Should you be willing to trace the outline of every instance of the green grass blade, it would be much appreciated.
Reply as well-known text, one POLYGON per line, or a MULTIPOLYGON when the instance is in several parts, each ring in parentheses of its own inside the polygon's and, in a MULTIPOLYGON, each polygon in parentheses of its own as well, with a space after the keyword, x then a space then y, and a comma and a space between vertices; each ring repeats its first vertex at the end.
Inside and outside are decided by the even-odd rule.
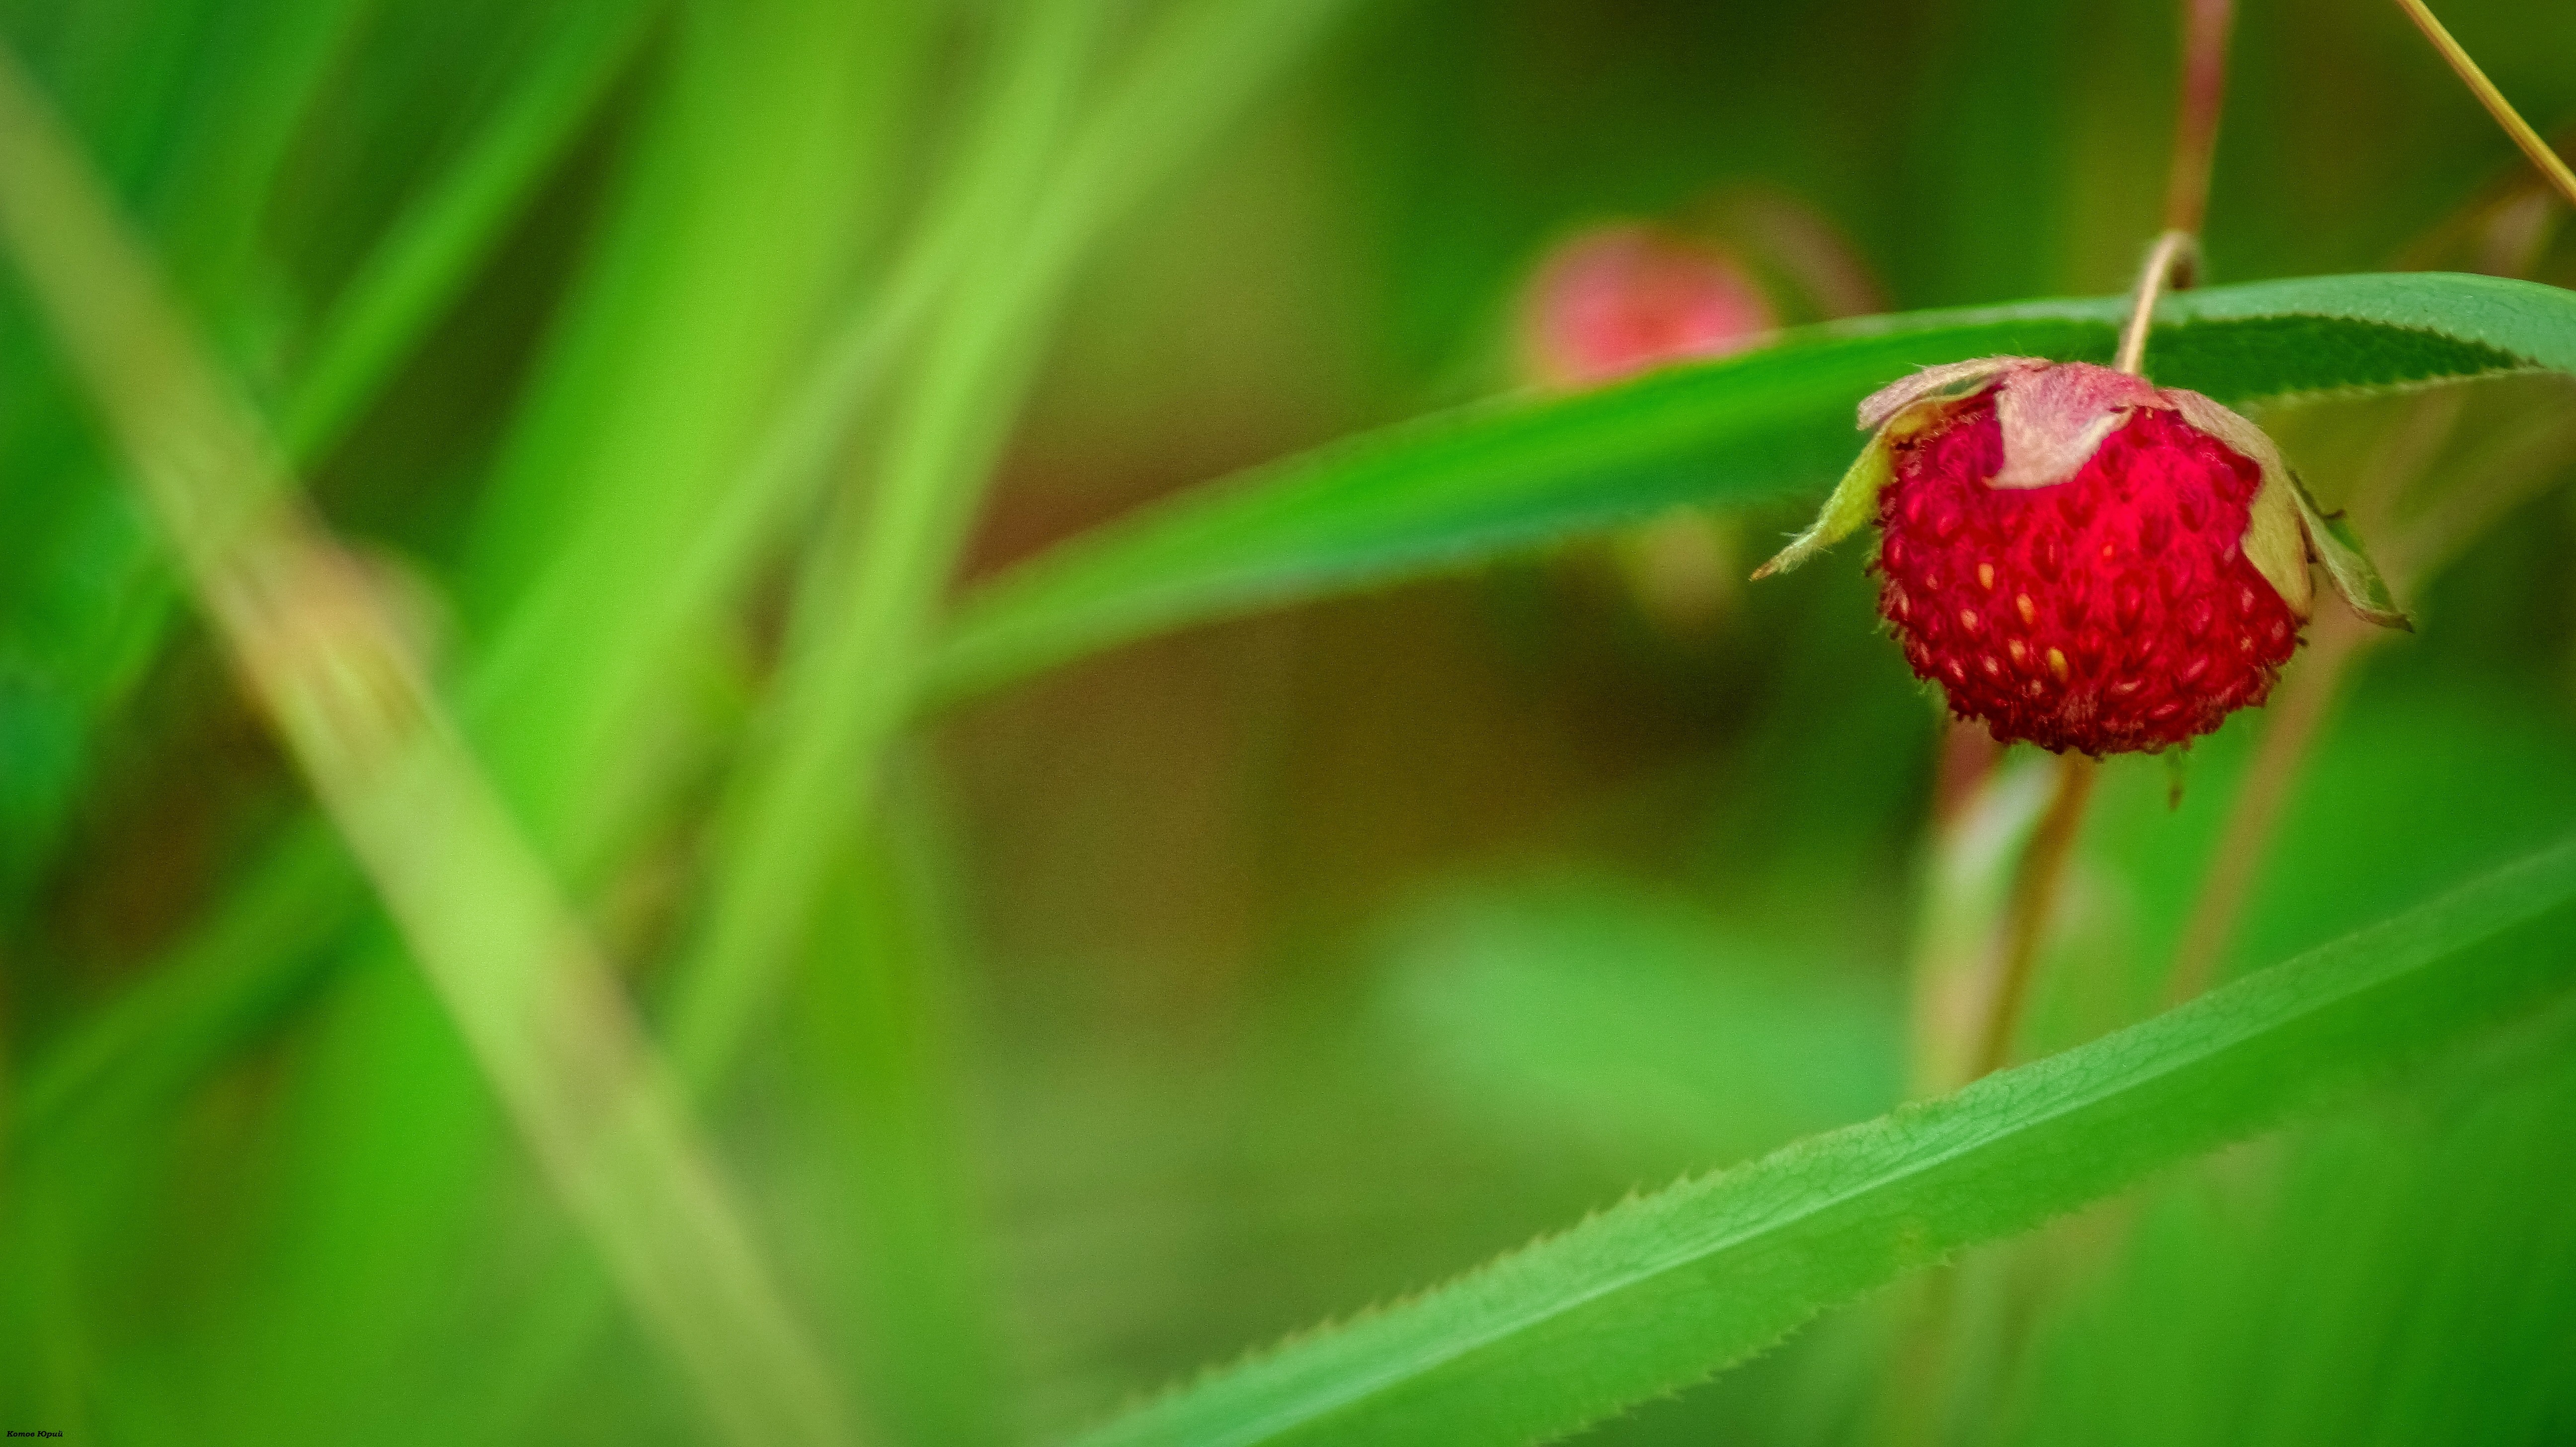
MULTIPOLYGON (((672 586, 732 495, 778 397, 800 381, 818 314, 846 284, 854 254, 891 203, 903 124, 887 102, 912 94, 911 71, 929 39, 899 7, 798 4, 772 20, 729 11, 690 11, 676 20, 671 54, 593 244, 524 391, 476 517, 458 598, 471 632, 487 640, 460 689, 461 707, 503 786, 548 851, 586 860, 621 831, 601 795, 633 790, 638 724, 668 710, 672 673, 723 624, 726 593, 672 586)), ((737 581, 757 559, 749 553, 729 559, 737 581)))
POLYGON ((672 1036, 675 1056, 693 1077, 709 1077, 737 1044, 841 842, 841 831, 868 799, 851 781, 872 775, 876 755, 901 722, 915 657, 985 476, 1006 437, 1054 302, 1050 281, 1027 267, 1019 251, 1060 134, 1076 104, 1105 16, 1098 4, 1067 2, 1023 6, 992 77, 982 181, 958 244, 965 277, 942 297, 912 377, 893 410, 865 486, 855 488, 806 562, 776 689, 774 745, 749 761, 727 802, 729 839, 714 876, 707 928, 684 970, 672 1036))
MULTIPOLYGON (((731 602, 759 552, 814 503, 855 419, 881 391, 898 352, 916 337, 938 299, 959 276, 976 201, 994 158, 969 154, 944 175, 892 265, 832 325, 814 363, 764 431, 734 483, 694 530, 686 551, 657 575, 657 588, 621 611, 615 653, 639 660, 621 671, 630 678, 670 652, 672 635, 731 602)), ((1019 263, 1036 276, 1057 276, 1077 265, 1108 228, 1244 108, 1283 67, 1308 51, 1353 0, 1271 0, 1251 5, 1204 0, 1168 13, 1075 133, 1057 172, 1049 177, 1019 263)), ((495 644, 492 672, 510 673, 549 617, 579 608, 573 583, 550 577, 495 644)))
MULTIPOLYGON (((336 857, 315 864, 303 842, 288 842, 265 859, 246 904, 237 904, 152 969, 152 985, 100 1010, 40 1057, 31 1091, 13 1102, 15 1126, 52 1131, 99 1088, 150 1071, 168 1084, 182 1084, 190 1061, 213 1062, 263 1015, 263 1006, 330 964, 311 949, 361 917, 367 889, 336 857), (292 923, 291 939, 264 940, 250 919, 292 923)), ((689 386, 706 344, 688 339, 689 328, 755 312, 723 278, 782 274, 776 256, 767 271, 709 260, 675 279, 632 254, 602 264, 617 281, 587 288, 572 323, 572 349, 622 359, 604 378, 556 378, 568 399, 550 399, 522 429, 550 433, 535 444, 551 456, 612 456, 622 470, 616 490, 625 508, 616 545, 634 549, 634 503, 641 492, 666 492, 668 475, 707 452, 700 428, 732 423, 701 385, 686 409, 621 409, 621 399, 689 386), (679 300, 674 290, 690 280, 708 295, 679 300), (622 454, 604 437, 635 440, 622 454)), ((682 632, 693 638, 713 608, 654 609, 671 594, 665 570, 643 565, 628 573, 559 565, 545 582, 582 601, 581 615, 546 615, 527 604, 513 610, 502 647, 476 658, 463 685, 468 725, 513 739, 553 742, 557 735, 530 722, 589 717, 580 686, 604 668, 623 677, 653 670, 625 659, 667 662, 682 632), (622 626, 643 612, 663 619, 662 631, 622 626), (562 680, 562 690, 522 690, 525 680, 562 680), (614 615, 619 625, 589 628, 596 615, 614 615)), ((829 189, 813 184, 803 192, 821 215, 794 222, 756 210, 721 191, 706 191, 706 212, 748 211, 736 237, 687 237, 712 253, 720 244, 758 247, 782 228, 813 235, 841 232, 829 189)), ((634 253, 675 245, 667 200, 689 186, 666 178, 638 197, 622 238, 634 253)), ((821 135, 797 161, 811 175, 856 173, 853 148, 821 135)), ((802 117, 788 116, 770 132, 751 124, 735 145, 773 154, 773 176, 788 134, 815 134, 802 117)), ((468 155, 439 191, 490 180, 508 165, 468 155)), ((563 775, 567 794, 593 793, 581 771, 551 767, 551 757, 526 769, 532 779, 563 775)), ((756 310, 792 321, 809 309, 810 297, 800 293, 756 310)), ((661 136, 669 148, 699 158, 720 148, 697 136, 661 136)), ((432 199, 421 214, 478 214, 482 201, 432 199)), ((568 56, 561 50, 526 85, 561 79, 568 56)), ((506 108, 517 117, 547 110, 550 103, 522 98, 506 108)), ((750 547, 725 557, 733 578, 753 563, 750 547)), ((572 841, 580 861, 600 856, 600 838, 572 841)), ((487 128, 483 144, 526 144, 526 138, 487 128)), ((729 82, 720 93, 755 95, 753 82, 729 82)), ((769 183, 730 166, 753 194, 769 183)), ((461 269, 470 258, 442 252, 461 269)), ((583 766, 599 761, 574 749, 583 766)), ((878 35, 878 55, 892 48, 878 35)))
POLYGON ((213 71, 229 82, 207 91, 200 110, 174 133, 169 183, 145 201, 143 222, 161 240, 174 283, 200 305, 237 324, 259 259, 260 227, 284 160, 316 94, 369 7, 358 0, 327 0, 323 3, 253 4, 224 12, 203 39, 213 71))
MULTIPOLYGON (((966 602, 931 671, 934 699, 990 688, 1107 646, 1169 629, 1466 564, 1648 517, 1681 502, 1735 506, 1799 495, 1830 483, 1859 449, 1850 409, 1862 395, 1918 366, 2004 352, 2105 361, 2126 303, 2106 298, 1878 318, 1802 330, 1761 351, 1564 399, 1515 399, 1465 409, 1346 442, 1181 496, 1067 543, 994 581, 966 602)), ((2148 360, 2155 379, 2238 403, 2534 369, 2576 371, 2576 292, 2490 277, 2414 274, 2323 278, 2213 289, 2169 299, 2148 360)))
MULTIPOLYGON (((545 579, 530 602, 514 610, 467 687, 469 714, 478 700, 506 701, 512 677, 561 674, 567 638, 577 637, 587 670, 613 678, 580 713, 630 711, 634 680, 666 661, 676 642, 727 602, 780 522, 808 499, 851 419, 881 382, 887 362, 954 267, 942 226, 891 272, 895 279, 852 310, 824 355, 677 559, 653 571, 654 587, 601 604, 598 580, 563 569, 545 579), (612 630, 584 630, 556 616, 595 607, 620 619, 612 630)), ((1260 7, 1205 3, 1182 12, 1152 38, 1076 138, 1033 234, 1048 243, 1051 266, 1071 265, 1140 198, 1247 103, 1283 60, 1309 46, 1350 0, 1289 0, 1260 7)), ((192 942, 154 972, 206 977, 107 1010, 46 1056, 43 1116, 77 1105, 84 1083, 110 1079, 114 1060, 151 1058, 168 1042, 186 1042, 177 1059, 208 1059, 257 998, 287 988, 311 961, 292 950, 265 951, 246 961, 210 940, 192 942)), ((352 919, 362 897, 352 876, 279 858, 268 868, 300 881, 301 915, 352 919)), ((380 284, 412 302, 379 306, 414 317, 422 261, 370 261, 368 271, 413 280, 380 284)), ((478 213, 478 202, 462 198, 425 203, 415 214, 454 217, 478 213)), ((506 169, 501 161, 467 161, 447 185, 469 188, 470 178, 506 169)), ((450 256, 431 241, 405 242, 410 227, 388 241, 450 256)), ((513 116, 544 111, 543 101, 514 101, 513 116)), ((563 76, 561 56, 538 75, 563 76)), ((453 219, 427 230, 447 237, 453 219)))
MULTIPOLYGON (((933 258, 989 257, 974 273, 1002 280, 960 292, 883 451, 877 513, 814 578, 781 682, 779 748, 748 771, 732 806, 737 840, 716 880, 705 934, 684 966, 673 1016, 676 1054, 695 1075, 711 1074, 736 1045, 757 1009, 851 810, 852 791, 829 781, 865 776, 901 721, 919 669, 927 623, 994 453, 1005 436, 1044 326, 1079 261, 1109 224, 1313 45, 1349 0, 1280 0, 1260 5, 1198 3, 1178 11, 1148 39, 1067 151, 1025 146, 1016 164, 1006 128, 991 132, 991 153, 969 163, 966 185, 992 195, 960 198, 954 230, 942 225, 933 258), (1006 235, 973 237, 978 217, 990 227, 1009 201, 1015 216, 1006 235)), ((890 289, 894 303, 924 296, 943 269, 890 289)), ((872 336, 880 358, 892 335, 853 327, 852 336, 872 336)), ((801 411, 820 416, 837 404, 825 393, 801 411)), ((791 412, 788 437, 819 428, 791 412)))
POLYGON ((308 461, 327 449, 399 365, 531 195, 634 52, 658 7, 657 0, 585 0, 560 12, 552 37, 527 64, 526 74, 457 160, 405 209, 331 308, 284 404, 278 427, 291 456, 308 461))
POLYGON ((145 254, 122 228, 98 183, 10 57, 0 57, 0 232, 133 471, 138 487, 241 674, 359 861, 569 1212, 590 1234, 638 1314, 669 1348, 731 1440, 825 1444, 847 1440, 844 1413, 818 1354, 788 1310, 705 1146, 680 1108, 615 979, 429 689, 424 671, 364 573, 295 507, 277 450, 201 352, 145 254))
MULTIPOLYGON (((659 726, 692 715, 686 662, 702 662, 727 620, 711 612, 679 614, 658 634, 626 625, 664 592, 672 557, 692 544, 779 389, 795 379, 817 314, 845 284, 853 253, 891 204, 890 180, 927 35, 907 8, 804 0, 757 10, 692 6, 680 13, 637 111, 601 216, 525 386, 484 496, 459 601, 479 636, 513 640, 474 656, 459 683, 459 712, 495 782, 544 859, 578 890, 596 882, 669 799, 667 770, 691 768, 703 736, 659 726), (571 600, 567 609, 537 610, 536 595, 571 600)), ((544 1214, 528 1214, 488 1114, 489 1087, 460 1051, 403 1048, 441 1029, 431 1001, 413 996, 326 1020, 341 1074, 324 1086, 399 1105, 409 1126, 398 1180, 363 1147, 364 1121, 330 1122, 298 1139, 295 1171, 314 1186, 288 1203, 286 1228, 305 1240, 289 1290, 271 1292, 254 1324, 274 1360, 323 1339, 368 1368, 309 1379, 317 1416, 345 1433, 366 1430, 419 1382, 404 1364, 414 1344, 491 1309, 444 1289, 441 1278, 504 1233, 531 1233, 548 1253, 579 1247, 544 1214), (350 1313, 340 1283, 393 1253, 437 1258, 350 1313)), ((519 1320, 529 1332, 583 1329, 539 1305, 519 1320)), ((477 1358, 470 1395, 510 1358, 498 1349, 477 1358)), ((535 1281, 505 1295, 515 1315, 535 1281)))
MULTIPOLYGON (((366 7, 339 0, 255 0, 216 6, 173 2, 153 5, 50 7, 12 13, 10 27, 153 241, 174 285, 233 356, 265 356, 266 325, 253 283, 266 278, 259 241, 292 143, 366 7)), ((0 921, 15 922, 89 773, 101 728, 158 655, 176 597, 170 577, 115 470, 74 423, 78 405, 25 311, 0 306, 0 397, 8 398, 0 446, 0 509, 11 521, 0 555, 0 719, 11 766, 0 774, 0 921)))
MULTIPOLYGON (((452 166, 406 209, 324 321, 321 339, 289 390, 280 425, 289 456, 308 462, 362 409, 470 276, 644 35, 657 0, 594 0, 571 11, 507 99, 452 166)), ((363 896, 354 874, 318 824, 284 845, 206 930, 182 944, 132 995, 111 1003, 41 1055, 11 1107, 12 1129, 30 1139, 53 1129, 100 1086, 132 1093, 146 1083, 175 1086, 215 1058, 318 965, 321 948, 356 914, 363 896)))
POLYGON ((1817 1312, 1971 1244, 2011 1235, 2264 1126, 2576 980, 2576 842, 2504 868, 2448 896, 2145 1023, 1879 1120, 1805 1141, 1757 1162, 1632 1200, 1426 1295, 1303 1339, 1203 1380, 1085 1438, 1086 1447, 1316 1443, 1522 1443, 1554 1437, 1755 1353, 1817 1312))
MULTIPOLYGON (((1006 115, 986 125, 942 178, 880 280, 862 288, 735 478, 651 596, 622 613, 616 648, 641 656, 668 651, 674 621, 724 607, 782 519, 809 507, 852 421, 979 250, 1003 243, 1011 257, 976 274, 1011 277, 1010 285, 963 298, 968 310, 1033 326, 1052 311, 1052 296, 1102 233, 1294 60, 1348 0, 1290 0, 1253 6, 1198 2, 1173 11, 1144 40, 1061 149, 1046 143, 1060 123, 1033 123, 1026 109, 1051 87, 1024 83, 1030 70, 1081 59, 1057 37, 1025 35, 1026 55, 993 90, 1006 115), (995 227, 992 212, 1005 204, 1034 213, 1020 224, 995 227)), ((955 1216, 958 1164, 938 1145, 949 1084, 917 1058, 844 1061, 842 1109, 910 1144, 901 1161, 862 1160, 852 1172, 866 1206, 857 1219, 858 1255, 886 1263, 860 1310, 875 1318, 870 1379, 887 1380, 879 1413, 941 1441, 992 1440, 1004 1435, 1005 1397, 989 1389, 989 1336, 965 1222, 955 1216)), ((684 1064, 705 1085, 720 1079, 742 1025, 767 989, 765 977, 689 974, 674 1016, 684 1064)), ((588 1333, 579 1325, 530 1335, 520 1379, 549 1375, 548 1360, 588 1333)), ((906 1040, 927 1021, 817 1021, 816 1028, 852 1027, 906 1040)), ((1007 427, 1018 383, 1006 376, 978 432, 1007 427)), ((822 940, 816 970, 838 976, 862 965, 822 940)), ((590 1319, 565 1291, 556 1303, 562 1321, 590 1319)), ((862 692, 871 674, 854 668, 836 682, 862 692)), ((901 934, 918 921, 877 920, 874 929, 901 934)), ((916 962, 889 956, 882 967, 899 973, 916 962)), ((1049 16, 1059 26, 1082 17, 1059 9, 1049 16)), ((960 378, 939 380, 955 398, 960 378)))
MULTIPOLYGON (((1058 172, 1047 180, 1021 263, 1036 275, 1055 276, 1078 264, 1104 232, 1248 104, 1283 67, 1307 50, 1353 0, 1269 0, 1261 4, 1198 3, 1169 14, 1076 132, 1058 172)), ((792 401, 781 409, 738 481, 670 577, 657 612, 708 611, 739 582, 749 558, 818 493, 833 455, 861 410, 879 392, 897 350, 910 342, 961 268, 976 200, 995 158, 970 156, 950 171, 883 282, 850 306, 792 401)))
POLYGON ((958 910, 929 855, 954 851, 937 807, 897 781, 874 839, 854 839, 818 909, 807 967, 797 973, 784 1048, 818 1109, 810 1167, 840 1240, 821 1268, 839 1278, 833 1293, 871 1347, 857 1366, 877 1387, 870 1404, 890 1440, 968 1447, 1013 1441, 1025 1409, 1004 1344, 1007 1329, 994 1264, 997 1238, 966 1131, 972 1078, 956 946, 958 910))

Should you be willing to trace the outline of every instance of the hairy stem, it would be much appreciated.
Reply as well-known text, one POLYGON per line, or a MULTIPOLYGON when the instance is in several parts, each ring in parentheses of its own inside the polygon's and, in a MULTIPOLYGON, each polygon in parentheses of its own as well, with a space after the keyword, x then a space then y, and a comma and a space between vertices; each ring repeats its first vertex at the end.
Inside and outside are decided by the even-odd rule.
POLYGON ((2196 238, 2189 232, 2170 230, 2157 237, 2136 287, 2131 315, 2124 326, 2114 364, 2116 370, 2133 375, 2142 375, 2144 354, 2156 302, 2167 287, 2176 290, 2187 289, 2196 278, 2198 249, 2196 238))
POLYGON ((1970 1079, 1983 1077, 2006 1064, 2024 1011, 2037 954, 2047 928, 2063 873, 2081 826, 2099 768, 2098 760, 2081 753, 2062 756, 2055 791, 2021 862, 2010 906, 2006 948, 1970 1079))

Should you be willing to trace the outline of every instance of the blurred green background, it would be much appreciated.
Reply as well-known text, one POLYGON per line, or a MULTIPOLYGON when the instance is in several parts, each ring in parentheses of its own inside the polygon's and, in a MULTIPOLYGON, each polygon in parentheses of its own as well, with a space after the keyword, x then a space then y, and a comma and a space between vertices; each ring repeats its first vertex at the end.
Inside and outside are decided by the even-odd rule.
MULTIPOLYGON (((979 325, 1005 338, 953 404, 954 542, 966 585, 1178 487, 1516 385, 1513 329, 1540 258, 1589 226, 1648 219, 1742 253, 1790 322, 1842 309, 1795 276, 1827 255, 1892 310, 2121 290, 2157 223, 2177 29, 2160 0, 1844 0, 1814 5, 1452 0, 828 0, 7 0, 0 31, 77 134, 218 356, 284 440, 322 517, 388 579, 484 765, 658 1023, 670 1019, 739 819, 735 783, 779 730, 775 685, 837 515, 888 482, 874 449, 979 325), (822 482, 785 502, 703 607, 637 630, 866 297, 935 296, 883 351, 878 385, 830 429, 822 482), (1102 185, 1056 272, 1012 247, 1011 168, 1049 176, 1091 135, 1102 185), (1137 81, 1171 33, 1267 8, 1187 84, 1137 81)), ((1909 1087, 1909 969, 1935 931, 1937 710, 1878 632, 1858 550, 1750 591, 1733 584, 1797 508, 1708 526, 1678 608, 1621 539, 1143 642, 943 713, 892 744, 880 789, 856 785, 789 966, 728 1068, 695 1079, 703 1125, 865 1439, 923 1444, 1057 1440, 1174 1377, 1442 1278, 1636 1190, 1887 1110, 1909 1087)), ((685 1378, 617 1303, 188 602, 15 272, 0 316, 0 1418, 87 1442, 714 1441, 685 1378)), ((2576 1019, 2561 1012, 2423 1064, 2408 1079, 1957 1267, 1954 1349, 1909 1375, 1907 1289, 1826 1319, 1754 1363, 1586 1435, 1603 1443, 2563 1441, 2576 1434, 2576 1019)), ((2271 964, 2555 838, 2576 815, 2576 450, 2562 427, 2529 456, 2514 507, 2409 596, 2422 630, 2357 656, 2298 765, 2225 967, 2271 964)), ((2544 204, 2497 222, 2521 163, 2393 7, 2287 0, 2244 7, 2206 241, 2214 281, 2436 265, 2576 284, 2576 252, 2544 204)), ((2153 760, 2114 761, 2082 845, 2025 1050, 2075 1043, 2151 1012, 2266 721, 2248 713, 2196 750, 2179 808, 2153 760)), ((2576 6, 2454 0, 2444 18, 2542 128, 2576 116, 2576 6)), ((2347 497, 2426 415, 2416 399, 2352 399, 2267 416, 2322 495, 2347 497)), ((2469 473, 2571 401, 2563 380, 2467 386, 2426 474, 2469 473)))

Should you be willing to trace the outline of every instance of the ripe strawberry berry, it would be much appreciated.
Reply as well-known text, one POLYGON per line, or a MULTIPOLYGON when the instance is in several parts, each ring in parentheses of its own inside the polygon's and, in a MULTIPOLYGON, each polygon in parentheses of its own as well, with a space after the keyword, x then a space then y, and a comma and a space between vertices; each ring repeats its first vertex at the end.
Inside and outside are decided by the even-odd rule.
POLYGON ((2310 611, 2313 556, 2360 615, 2386 626, 2407 627, 2356 546, 2328 525, 2263 432, 2206 397, 2097 366, 1995 357, 1928 370, 1873 395, 1860 410, 1874 437, 1815 525, 1755 576, 1787 569, 1871 519, 1880 525, 1881 608, 1918 676, 1942 686, 1954 713, 1982 721, 1997 739, 2094 754, 2162 750, 2213 730, 2234 709, 2264 702, 2310 611))

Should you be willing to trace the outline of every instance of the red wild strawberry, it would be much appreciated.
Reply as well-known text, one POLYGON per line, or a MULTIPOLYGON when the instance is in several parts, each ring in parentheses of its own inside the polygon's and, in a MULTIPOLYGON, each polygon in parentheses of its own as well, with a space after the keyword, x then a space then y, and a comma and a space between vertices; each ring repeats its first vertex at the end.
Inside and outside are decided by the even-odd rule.
POLYGON ((1667 363, 1729 354, 1751 345, 1777 325, 1769 303, 1737 263, 1722 251, 1643 224, 1618 224, 1587 232, 1562 245, 1545 261, 1529 286, 1522 322, 1523 369, 1541 384, 1556 389, 1598 385, 1667 363))
POLYGON ((1881 608, 1918 676, 1942 686, 1953 712, 1983 722, 1996 738, 2091 754, 2161 750, 2214 730, 2230 711, 2264 702, 2311 609, 2313 558, 2359 615, 2385 626, 2407 627, 2357 545, 2327 522, 2261 430, 2207 397, 2094 365, 2002 357, 1931 368, 1872 395, 1859 410, 1872 439, 1815 524, 1755 576, 1787 569, 1872 519, 1880 525, 1881 608))
MULTIPOLYGON (((1731 354, 1762 342, 1777 324, 1770 304, 1750 275, 1727 251, 1653 224, 1622 222, 1593 227, 1558 244, 1533 271, 1518 307, 1519 369, 1523 379, 1551 392, 1595 387, 1670 364, 1731 354)), ((1731 522, 1685 506, 1612 539, 1610 557, 1645 617, 1676 636, 1693 639, 1713 631, 1730 608, 1739 576, 1737 533, 1731 522)))

